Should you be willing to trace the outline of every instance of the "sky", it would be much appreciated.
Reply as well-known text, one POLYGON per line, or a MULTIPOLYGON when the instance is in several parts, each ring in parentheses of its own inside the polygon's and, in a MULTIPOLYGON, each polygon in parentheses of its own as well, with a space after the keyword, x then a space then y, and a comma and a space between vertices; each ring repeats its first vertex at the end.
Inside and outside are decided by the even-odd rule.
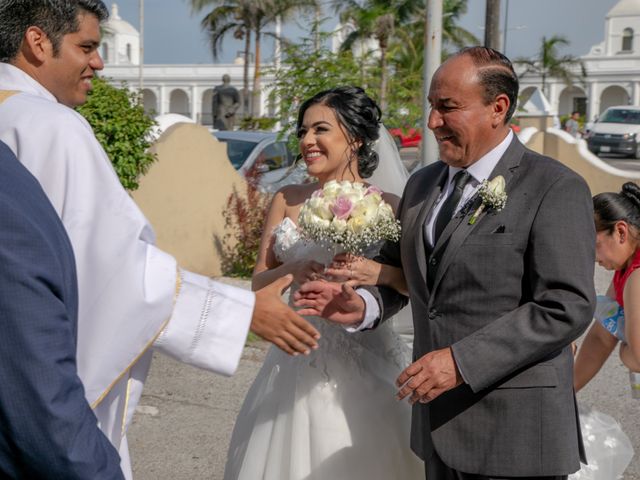
MULTIPOLYGON (((508 5, 508 20, 506 42, 506 53, 510 58, 529 57, 535 54, 543 36, 564 35, 571 44, 560 52, 581 55, 586 54, 592 46, 604 41, 604 18, 607 13, 619 0, 502 0, 501 29, 504 29, 506 9, 508 5)), ((205 13, 192 13, 187 0, 144 0, 144 61, 148 64, 193 64, 212 63, 213 59, 207 39, 200 27, 200 22, 205 13)), ((468 11, 458 23, 482 40, 484 36, 484 22, 485 0, 468 0, 468 11)), ((139 0, 119 0, 118 5, 120 17, 139 28, 139 0)), ((218 62, 223 63, 231 62, 243 48, 243 43, 233 40, 230 35, 224 42, 218 62)), ((300 38, 309 24, 303 22, 299 25, 288 23, 283 26, 283 34, 290 38, 300 38)), ((273 45, 267 41, 263 47, 263 61, 267 61, 273 55, 273 45)), ((334 28, 336 20, 329 18, 325 24, 327 29, 334 28)), ((331 12, 327 12, 328 17, 335 17, 331 12)))

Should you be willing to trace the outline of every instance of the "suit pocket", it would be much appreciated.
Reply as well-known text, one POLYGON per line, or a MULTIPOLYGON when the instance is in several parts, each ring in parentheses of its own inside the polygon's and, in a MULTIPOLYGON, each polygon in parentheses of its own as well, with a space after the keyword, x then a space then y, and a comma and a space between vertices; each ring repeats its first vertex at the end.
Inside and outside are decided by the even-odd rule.
POLYGON ((512 389, 523 388, 546 387, 556 387, 558 384, 558 378, 556 369, 553 364, 545 363, 541 363, 530 368, 512 377, 495 387, 497 389, 512 389))
POLYGON ((495 233, 491 234, 481 234, 469 235, 464 242, 464 245, 478 245, 482 246, 484 245, 488 246, 495 245, 509 245, 513 243, 513 234, 509 233, 495 233))

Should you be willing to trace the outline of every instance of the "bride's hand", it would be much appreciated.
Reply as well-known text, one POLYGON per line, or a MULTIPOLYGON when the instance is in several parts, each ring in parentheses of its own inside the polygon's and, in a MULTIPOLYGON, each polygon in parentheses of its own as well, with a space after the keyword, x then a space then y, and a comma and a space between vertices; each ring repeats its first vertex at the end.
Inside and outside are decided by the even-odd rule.
POLYGON ((343 253, 335 256, 332 262, 324 273, 334 281, 345 283, 351 287, 355 287, 361 285, 376 285, 379 281, 381 269, 381 264, 372 260, 359 256, 343 253))
POLYGON ((297 284, 301 285, 309 281, 318 280, 316 279, 322 278, 324 270, 324 265, 318 262, 311 260, 298 260, 293 263, 291 272, 294 276, 294 280, 297 284))

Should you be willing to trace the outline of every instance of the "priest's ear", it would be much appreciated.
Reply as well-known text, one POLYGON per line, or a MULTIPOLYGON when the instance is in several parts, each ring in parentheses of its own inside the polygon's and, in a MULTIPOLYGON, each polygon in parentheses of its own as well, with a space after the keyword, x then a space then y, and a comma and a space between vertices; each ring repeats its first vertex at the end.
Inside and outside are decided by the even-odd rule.
POLYGON ((54 56, 53 46, 51 41, 45 32, 37 26, 30 26, 26 31, 24 36, 19 55, 21 54, 27 62, 34 65, 38 65, 45 62, 49 58, 54 56))

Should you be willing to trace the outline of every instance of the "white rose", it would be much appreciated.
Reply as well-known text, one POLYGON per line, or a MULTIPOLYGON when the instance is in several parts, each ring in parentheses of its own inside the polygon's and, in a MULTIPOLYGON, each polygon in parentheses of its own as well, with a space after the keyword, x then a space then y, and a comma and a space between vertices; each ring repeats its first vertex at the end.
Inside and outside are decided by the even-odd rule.
POLYGON ((395 218, 395 215, 392 208, 387 202, 380 204, 378 210, 378 215, 384 218, 391 218, 391 219, 395 218))
POLYGON ((323 190, 324 197, 328 201, 334 200, 341 191, 341 187, 340 183, 334 180, 331 180, 324 185, 323 190))
POLYGON ((504 194, 506 184, 503 175, 498 175, 488 182, 488 186, 487 187, 490 192, 497 195, 501 195, 504 194))
POLYGON ((339 233, 340 233, 344 232, 347 228, 347 221, 342 219, 338 219, 336 216, 331 222, 331 226, 333 230, 339 233))
POLYGON ((356 217, 361 219, 363 224, 367 225, 371 224, 375 220, 378 210, 378 204, 371 202, 362 201, 357 207, 352 215, 356 217))
POLYGON ((350 218, 347 225, 350 231, 357 235, 361 234, 364 229, 366 228, 367 224, 365 218, 362 216, 358 216, 356 217, 350 218))
POLYGON ((339 196, 348 198, 353 203, 357 202, 361 196, 358 190, 357 186, 358 185, 348 181, 342 181, 338 183, 339 187, 339 191, 337 192, 335 196, 339 196))
POLYGON ((307 205, 310 211, 315 215, 323 219, 330 220, 333 216, 333 215, 330 209, 330 204, 325 198, 321 197, 313 197, 307 200, 307 205))

